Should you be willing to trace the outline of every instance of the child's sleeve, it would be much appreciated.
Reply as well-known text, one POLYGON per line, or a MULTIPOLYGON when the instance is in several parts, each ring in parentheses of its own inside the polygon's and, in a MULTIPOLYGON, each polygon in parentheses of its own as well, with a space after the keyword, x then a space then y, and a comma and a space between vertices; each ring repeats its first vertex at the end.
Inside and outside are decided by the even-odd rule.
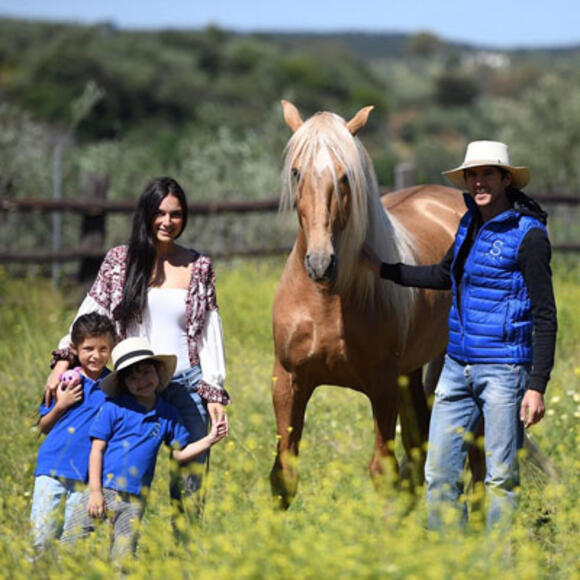
POLYGON ((53 397, 49 406, 46 406, 45 402, 43 401, 39 407, 39 413, 40 417, 44 417, 45 416, 52 411, 57 400, 53 397))
POLYGON ((111 438, 117 418, 117 405, 111 401, 107 400, 100 408, 89 430, 89 437, 107 441, 111 438))

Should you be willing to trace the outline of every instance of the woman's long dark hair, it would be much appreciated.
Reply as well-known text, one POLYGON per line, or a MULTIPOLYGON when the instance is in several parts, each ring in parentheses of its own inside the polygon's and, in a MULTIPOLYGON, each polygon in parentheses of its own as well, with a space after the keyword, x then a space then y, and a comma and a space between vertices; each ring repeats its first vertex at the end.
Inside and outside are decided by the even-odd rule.
POLYGON ((188 209, 185 195, 181 187, 174 179, 167 177, 160 177, 152 180, 145 188, 139 199, 133 220, 132 231, 127 254, 126 275, 122 299, 114 311, 114 318, 120 322, 121 331, 123 335, 132 324, 138 324, 142 322, 142 315, 147 305, 147 289, 152 276, 156 258, 156 252, 153 228, 153 221, 156 216, 159 206, 165 197, 172 195, 178 199, 183 213, 183 226, 177 237, 183 232, 187 223, 188 209))

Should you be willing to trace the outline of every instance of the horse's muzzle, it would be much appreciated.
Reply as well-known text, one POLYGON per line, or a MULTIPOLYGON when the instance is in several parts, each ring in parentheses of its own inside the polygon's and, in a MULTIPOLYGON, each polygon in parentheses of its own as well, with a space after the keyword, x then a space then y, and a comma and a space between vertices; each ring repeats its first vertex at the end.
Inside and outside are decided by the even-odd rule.
POLYGON ((333 281, 335 277, 337 268, 337 260, 335 254, 331 254, 322 252, 312 252, 305 255, 305 267, 309 278, 315 282, 326 282, 333 281))

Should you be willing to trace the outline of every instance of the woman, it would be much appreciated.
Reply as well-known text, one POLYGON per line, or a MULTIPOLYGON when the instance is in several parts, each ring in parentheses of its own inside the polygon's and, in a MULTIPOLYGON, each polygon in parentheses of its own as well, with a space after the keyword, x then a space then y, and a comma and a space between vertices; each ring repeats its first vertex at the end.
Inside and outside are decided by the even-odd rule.
MULTIPOLYGON (((147 338, 154 351, 174 353, 178 359, 176 372, 163 396, 178 409, 193 441, 203 437, 208 431, 208 414, 212 422, 227 421, 225 407, 229 402, 229 397, 223 386, 225 378, 225 362, 221 322, 216 303, 214 271, 210 258, 176 244, 187 223, 188 210, 184 192, 174 179, 164 177, 151 180, 141 195, 134 217, 129 245, 112 248, 107 253, 94 283, 81 305, 76 317, 94 310, 107 315, 114 321, 119 338, 138 336, 147 338)), ((202 468, 207 456, 201 455, 187 472, 172 469, 170 494, 182 510, 182 497, 199 490, 202 468)), ((70 349, 70 336, 66 335, 59 343, 59 349, 53 352, 53 370, 49 376, 45 391, 48 400, 58 386, 58 375, 69 367, 74 357, 70 349)))

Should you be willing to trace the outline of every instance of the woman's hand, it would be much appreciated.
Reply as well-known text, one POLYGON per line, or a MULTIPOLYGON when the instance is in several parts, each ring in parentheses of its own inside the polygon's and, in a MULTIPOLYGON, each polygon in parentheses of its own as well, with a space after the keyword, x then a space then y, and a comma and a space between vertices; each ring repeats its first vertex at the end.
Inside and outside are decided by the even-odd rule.
POLYGON ((211 444, 212 445, 218 442, 222 439, 227 436, 228 429, 225 421, 214 423, 213 422, 211 430, 208 436, 211 444))
POLYGON ((220 403, 215 402, 211 402, 207 404, 208 412, 210 416, 212 425, 217 424, 223 424, 225 427, 225 436, 229 435, 229 422, 227 413, 226 406, 220 403))
POLYGON ((60 383, 59 376, 69 368, 69 362, 62 360, 56 363, 53 369, 47 378, 44 390, 44 400, 46 407, 50 406, 52 399, 56 397, 56 391, 60 383))

